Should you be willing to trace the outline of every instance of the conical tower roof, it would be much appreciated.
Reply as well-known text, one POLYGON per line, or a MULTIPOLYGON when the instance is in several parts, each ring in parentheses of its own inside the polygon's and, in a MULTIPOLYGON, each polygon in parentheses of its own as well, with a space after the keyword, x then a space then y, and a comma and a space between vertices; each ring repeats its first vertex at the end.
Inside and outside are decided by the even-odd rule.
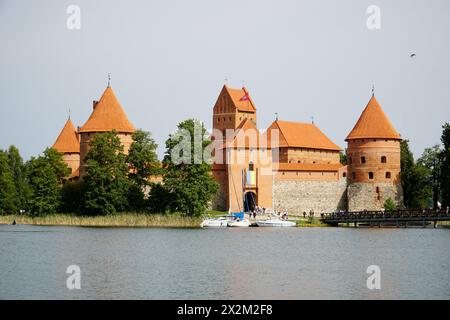
POLYGON ((80 145, 77 132, 72 122, 69 117, 66 123, 52 147, 53 148, 62 153, 80 153, 80 145))
POLYGON ((362 113, 354 127, 345 140, 370 138, 391 139, 401 139, 400 134, 396 130, 379 104, 374 95, 373 94, 366 107, 362 113))
POLYGON ((99 102, 94 105, 94 110, 87 121, 80 130, 79 132, 108 132, 114 130, 124 133, 132 133, 136 130, 129 120, 116 97, 114 92, 109 85, 105 90, 99 102))

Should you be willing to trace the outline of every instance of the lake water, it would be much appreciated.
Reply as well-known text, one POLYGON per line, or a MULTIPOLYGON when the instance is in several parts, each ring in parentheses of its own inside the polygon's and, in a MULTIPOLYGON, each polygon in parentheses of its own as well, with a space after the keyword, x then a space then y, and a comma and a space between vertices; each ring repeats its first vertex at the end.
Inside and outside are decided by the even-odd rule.
POLYGON ((2 225, 0 229, 0 299, 422 299, 450 299, 450 229, 306 228, 232 228, 217 230, 154 228, 103 228, 8 226, 2 225), (68 290, 66 286, 66 270, 69 265, 78 265, 81 269, 81 290, 68 290), (378 265, 381 270, 381 290, 369 290, 365 283, 370 275, 365 272, 369 265, 378 265))

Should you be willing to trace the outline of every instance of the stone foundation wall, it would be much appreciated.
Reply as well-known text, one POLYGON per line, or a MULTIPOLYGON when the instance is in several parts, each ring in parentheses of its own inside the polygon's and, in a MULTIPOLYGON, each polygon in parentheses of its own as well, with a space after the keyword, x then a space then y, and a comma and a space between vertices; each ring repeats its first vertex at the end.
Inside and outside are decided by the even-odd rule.
POLYGON ((273 190, 273 201, 275 210, 282 210, 287 209, 289 213, 302 214, 305 210, 308 214, 311 209, 314 210, 315 216, 320 216, 320 213, 326 213, 338 210, 346 210, 347 206, 346 179, 341 179, 337 181, 274 181, 273 190))
POLYGON ((348 204, 348 211, 376 210, 380 210, 384 208, 384 203, 388 198, 392 198, 397 206, 398 207, 403 207, 403 194, 401 184, 383 183, 350 183, 347 190, 348 204))

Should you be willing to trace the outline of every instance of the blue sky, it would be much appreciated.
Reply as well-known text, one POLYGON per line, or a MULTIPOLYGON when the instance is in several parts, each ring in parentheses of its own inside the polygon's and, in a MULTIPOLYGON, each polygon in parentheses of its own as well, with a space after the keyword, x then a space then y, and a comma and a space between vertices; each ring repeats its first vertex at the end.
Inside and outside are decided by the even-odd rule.
POLYGON ((370 98, 373 83, 377 98, 398 131, 411 142, 411 148, 418 157, 424 148, 439 143, 442 123, 450 120, 450 2, 445 0, 413 1, 336 0, 308 1, 226 0, 111 1, 0 0, 0 148, 6 149, 11 143, 18 146, 25 158, 38 154, 53 143, 67 118, 69 107, 75 125, 83 125, 92 110, 92 100, 99 98, 107 83, 107 74, 111 72, 113 89, 135 126, 152 132, 160 147, 159 154, 163 153, 165 139, 181 120, 194 117, 211 126, 212 108, 226 78, 230 86, 240 87, 244 81, 258 109, 258 127, 267 128, 278 111, 280 119, 309 122, 313 116, 317 125, 338 145, 345 147, 345 138, 370 98), (369 30, 366 25, 368 6, 375 4, 381 8, 381 30, 369 30), (81 30, 69 30, 66 26, 68 5, 77 5, 81 11, 81 30))

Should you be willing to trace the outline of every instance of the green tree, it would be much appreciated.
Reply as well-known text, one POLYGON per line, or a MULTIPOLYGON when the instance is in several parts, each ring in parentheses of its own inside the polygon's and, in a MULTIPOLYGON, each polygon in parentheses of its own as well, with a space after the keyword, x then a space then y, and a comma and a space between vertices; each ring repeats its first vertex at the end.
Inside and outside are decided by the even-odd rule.
POLYGON ((385 211, 392 211, 396 210, 396 206, 395 203, 392 198, 389 197, 388 200, 387 198, 384 204, 384 207, 385 211))
POLYGON ((172 197, 171 193, 169 191, 165 185, 160 183, 155 183, 152 187, 147 202, 147 207, 151 213, 165 213, 169 210, 173 209, 175 211, 176 209, 170 206, 175 203, 171 201, 172 197))
POLYGON ((444 207, 450 206, 450 124, 446 122, 443 126, 443 130, 442 134, 441 139, 443 145, 443 149, 441 155, 441 169, 440 182, 442 199, 442 203, 444 207))
POLYGON ((430 174, 430 170, 422 165, 416 165, 413 155, 409 148, 409 141, 404 139, 401 143, 401 182, 403 190, 404 199, 404 203, 407 208, 414 209, 422 209, 428 207, 430 204, 430 200, 432 196, 432 188, 429 180, 430 174))
POLYGON ((131 186, 128 193, 128 201, 130 205, 130 210, 137 211, 142 211, 145 209, 146 201, 146 193, 151 185, 150 178, 160 172, 160 164, 159 164, 156 152, 157 145, 149 132, 138 130, 132 134, 133 141, 129 149, 127 160, 129 167, 129 171, 128 176, 131 183, 131 186))
POLYGON ((346 152, 341 152, 339 153, 340 159, 340 163, 343 165, 347 165, 347 150, 344 151, 346 152))
POLYGON ((166 172, 163 179, 164 184, 171 196, 172 207, 190 216, 197 215, 204 213, 209 203, 218 190, 218 186, 211 174, 211 154, 210 150, 211 142, 209 135, 201 122, 193 119, 189 119, 180 123, 177 130, 171 134, 166 142, 166 153, 163 161, 166 166, 166 172))
POLYGON ((442 152, 439 145, 436 145, 432 147, 425 149, 422 155, 417 161, 417 166, 422 166, 428 169, 429 175, 427 178, 432 189, 432 194, 433 194, 432 198, 433 208, 435 209, 438 201, 440 200, 440 184, 442 152))
POLYGON ((8 150, 8 159, 11 172, 13 176, 16 191, 17 195, 17 207, 24 210, 27 208, 27 204, 31 194, 31 191, 26 179, 25 166, 22 158, 19 151, 16 147, 12 145, 8 150))
POLYGON ((61 211, 65 213, 81 213, 83 208, 82 206, 83 196, 83 180, 78 180, 76 181, 68 181, 63 184, 61 191, 61 196, 62 202, 61 211))
POLYGON ((125 211, 128 207, 127 197, 129 189, 129 183, 127 177, 128 171, 128 167, 126 163, 126 157, 123 151, 123 147, 118 136, 116 131, 113 132, 99 133, 94 136, 90 143, 90 149, 86 157, 87 169, 84 178, 84 186, 83 190, 84 198, 84 207, 87 212, 93 214, 111 214, 120 211, 125 211))
POLYGON ((37 158, 32 157, 26 164, 26 171, 27 179, 31 189, 31 196, 29 200, 29 214, 33 216, 42 216, 51 213, 57 212, 61 204, 60 184, 57 173, 54 166, 50 162, 47 156, 44 155, 37 158))
POLYGON ((149 178, 153 175, 159 173, 159 164, 156 151, 157 145, 149 132, 138 130, 132 134, 133 141, 129 149, 127 159, 130 169, 129 178, 138 188, 144 188, 149 185, 149 178))
POLYGON ((49 165, 52 167, 55 174, 57 178, 58 184, 62 185, 66 179, 70 176, 71 172, 71 170, 63 160, 63 154, 52 148, 49 148, 45 149, 43 154, 44 158, 48 161, 49 165))
POLYGON ((0 215, 10 214, 14 214, 18 212, 17 194, 14 182, 14 177, 9 165, 8 156, 4 151, 0 150, 0 215))

